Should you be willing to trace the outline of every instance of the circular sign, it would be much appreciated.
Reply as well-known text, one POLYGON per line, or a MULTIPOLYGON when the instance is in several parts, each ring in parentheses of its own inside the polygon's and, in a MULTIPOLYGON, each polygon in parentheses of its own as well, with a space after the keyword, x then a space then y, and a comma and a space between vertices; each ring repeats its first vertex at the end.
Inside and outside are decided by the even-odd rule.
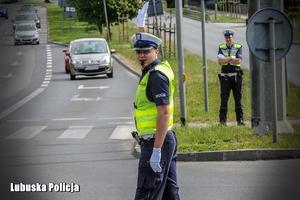
POLYGON ((276 61, 282 59, 288 52, 290 48, 292 43, 293 37, 292 27, 290 22, 286 16, 278 10, 271 8, 266 8, 260 10, 253 14, 251 18, 249 19, 247 28, 246 33, 246 37, 247 43, 251 52, 261 61, 270 62, 270 34, 269 26, 274 25, 274 29, 275 35, 274 33, 275 47, 275 57, 276 61), (274 20, 275 24, 269 23, 270 19, 274 20))

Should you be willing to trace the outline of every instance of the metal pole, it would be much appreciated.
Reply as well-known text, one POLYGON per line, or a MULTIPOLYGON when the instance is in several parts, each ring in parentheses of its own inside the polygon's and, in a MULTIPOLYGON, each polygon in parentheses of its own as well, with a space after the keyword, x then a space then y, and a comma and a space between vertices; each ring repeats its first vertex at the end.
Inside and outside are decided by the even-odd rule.
POLYGON ((215 4, 215 20, 217 20, 217 4, 215 4))
POLYGON ((108 42, 110 48, 110 36, 109 29, 110 31, 109 27, 107 15, 106 4, 105 0, 103 0, 104 9, 105 13, 106 24, 107 32, 108 42))
MULTIPOLYGON (((260 66, 262 65, 260 60, 254 56, 254 55, 250 50, 249 53, 249 62, 250 74, 250 78, 251 108, 251 127, 255 127, 259 126, 259 123, 261 119, 260 106, 261 106, 260 99, 261 95, 260 94, 260 66)), ((260 9, 260 0, 248 0, 248 20, 251 18, 254 13, 260 9)))
POLYGON ((272 92, 272 115, 273 113, 272 120, 272 125, 273 139, 273 143, 276 143, 277 141, 278 136, 277 131, 277 101, 276 82, 276 66, 275 49, 276 51, 275 42, 275 21, 273 17, 270 17, 269 20, 269 24, 270 44, 270 64, 272 75, 271 73, 272 92))
POLYGON ((205 0, 201 0, 201 10, 202 18, 201 16, 202 26, 202 40, 203 58, 203 67, 204 85, 204 96, 205 108, 205 112, 208 112, 208 97, 207 80, 207 70, 206 53, 205 36, 205 0))
MULTIPOLYGON (((156 26, 159 39, 160 37, 161 39, 160 31, 158 29, 158 22, 156 9, 155 0, 152 0, 154 13, 155 14, 156 26)), ((160 51, 162 56, 162 60, 164 60, 164 54, 163 49, 161 44, 160 46, 160 51)))
POLYGON ((185 125, 186 121, 186 108, 185 89, 185 84, 183 79, 184 69, 184 53, 183 48, 182 29, 182 17, 183 19, 182 12, 182 1, 180 0, 176 0, 175 4, 176 14, 176 33, 177 31, 176 37, 177 41, 178 59, 178 79, 180 98, 180 118, 182 125, 185 125))

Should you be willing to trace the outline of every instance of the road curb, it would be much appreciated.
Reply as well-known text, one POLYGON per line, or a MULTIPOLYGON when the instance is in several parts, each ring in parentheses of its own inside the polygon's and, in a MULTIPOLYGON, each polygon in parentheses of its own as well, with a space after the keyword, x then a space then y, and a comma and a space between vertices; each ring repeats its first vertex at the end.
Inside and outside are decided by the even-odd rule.
MULTIPOLYGON (((177 161, 243 161, 270 160, 294 159, 300 159, 300 149, 294 148, 290 149, 260 149, 238 150, 216 151, 195 152, 185 153, 178 153, 177 161)), ((136 158, 140 158, 140 146, 135 142, 133 146, 131 154, 136 158)))

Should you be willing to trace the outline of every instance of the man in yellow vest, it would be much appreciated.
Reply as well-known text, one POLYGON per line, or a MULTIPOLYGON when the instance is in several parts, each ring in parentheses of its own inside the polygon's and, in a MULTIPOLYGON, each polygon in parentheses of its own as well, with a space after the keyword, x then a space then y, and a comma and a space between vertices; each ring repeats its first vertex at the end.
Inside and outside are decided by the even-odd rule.
POLYGON ((136 55, 136 59, 140 64, 142 68, 142 74, 137 89, 134 101, 135 117, 135 121, 141 148, 138 169, 138 176, 135 200, 149 199, 157 200, 166 199, 179 200, 179 188, 177 182, 176 164, 177 154, 177 141, 175 133, 171 130, 173 123, 173 116, 174 106, 173 102, 174 86, 174 75, 172 69, 167 61, 159 61, 158 56, 159 51, 158 48, 161 43, 161 39, 151 34, 145 33, 145 19, 148 6, 148 2, 146 2, 137 17, 138 32, 132 36, 132 41, 136 55))
POLYGON ((228 104, 228 100, 230 95, 230 92, 232 89, 235 102, 235 108, 237 124, 240 125, 245 125, 244 120, 243 114, 242 95, 242 91, 243 77, 242 79, 243 72, 241 68, 242 56, 242 45, 234 42, 234 36, 235 32, 229 29, 225 29, 223 33, 226 43, 219 45, 218 56, 218 62, 221 67, 221 73, 219 74, 220 86, 220 94, 221 102, 219 116, 221 126, 222 125, 226 125, 227 117, 228 104))

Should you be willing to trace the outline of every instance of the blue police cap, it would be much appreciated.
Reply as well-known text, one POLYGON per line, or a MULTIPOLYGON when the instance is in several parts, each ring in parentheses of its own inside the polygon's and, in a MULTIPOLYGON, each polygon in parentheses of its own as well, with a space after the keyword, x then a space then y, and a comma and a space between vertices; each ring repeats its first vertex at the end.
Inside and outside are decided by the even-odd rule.
POLYGON ((134 49, 132 50, 148 50, 152 48, 156 48, 157 50, 158 46, 162 43, 162 40, 159 38, 153 35, 148 33, 143 33, 137 33, 132 36, 132 42, 134 45, 134 49))

